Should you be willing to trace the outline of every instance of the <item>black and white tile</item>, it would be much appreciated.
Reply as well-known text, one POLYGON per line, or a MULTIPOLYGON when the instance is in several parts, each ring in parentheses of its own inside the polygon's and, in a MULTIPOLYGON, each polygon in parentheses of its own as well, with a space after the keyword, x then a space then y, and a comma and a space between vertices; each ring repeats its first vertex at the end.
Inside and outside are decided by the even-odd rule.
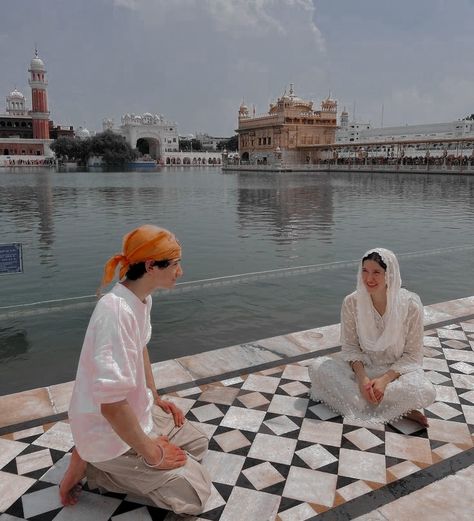
MULTIPOLYGON (((346 421, 325 406, 309 399, 308 361, 295 362, 199 386, 191 383, 189 387, 168 396, 185 410, 188 420, 198 423, 211 439, 208 453, 203 462, 213 476, 213 490, 205 511, 197 520, 235 521, 244 519, 273 519, 284 521, 309 519, 401 480, 405 480, 442 461, 467 452, 473 447, 474 416, 474 320, 453 323, 429 331, 425 339, 425 371, 437 389, 437 401, 425 411, 431 427, 427 430, 406 419, 385 426, 346 421)), ((68 520, 125 521, 178 520, 179 516, 155 507, 142 498, 113 494, 102 494, 84 487, 78 506, 62 508, 58 495, 58 486, 68 462, 73 444, 71 433, 66 420, 11 433, 0 438, 0 512, 0 521, 32 520, 37 521, 68 520)))

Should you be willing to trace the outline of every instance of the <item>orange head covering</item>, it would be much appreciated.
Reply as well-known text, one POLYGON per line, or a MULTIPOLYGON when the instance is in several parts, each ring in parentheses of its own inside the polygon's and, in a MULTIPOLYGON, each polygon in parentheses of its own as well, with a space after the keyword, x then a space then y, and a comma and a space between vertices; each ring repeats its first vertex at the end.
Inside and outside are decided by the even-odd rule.
POLYGON ((123 253, 115 255, 109 259, 105 265, 101 286, 102 287, 110 283, 114 278, 117 265, 121 264, 119 279, 123 278, 131 265, 149 260, 169 260, 176 259, 181 257, 181 248, 178 241, 172 233, 165 229, 153 225, 145 224, 123 236, 123 253))

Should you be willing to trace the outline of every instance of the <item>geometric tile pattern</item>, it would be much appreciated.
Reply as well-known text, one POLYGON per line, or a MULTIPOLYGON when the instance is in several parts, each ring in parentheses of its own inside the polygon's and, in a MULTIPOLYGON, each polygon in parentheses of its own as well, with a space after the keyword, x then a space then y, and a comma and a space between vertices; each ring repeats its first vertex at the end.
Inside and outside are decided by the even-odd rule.
MULTIPOLYGON (((186 409, 188 420, 198 423, 211 437, 209 451, 204 460, 213 480, 213 490, 205 511, 198 519, 228 521, 247 519, 306 520, 402 479, 473 447, 474 419, 474 319, 430 330, 425 338, 425 372, 437 388, 437 401, 425 411, 431 426, 427 431, 407 419, 384 426, 346 421, 325 406, 308 399, 309 381, 306 364, 297 362, 201 386, 193 384, 187 389, 167 396, 186 409)), ((177 516, 153 506, 140 498, 89 490, 86 483, 78 505, 63 510, 58 499, 58 485, 70 456, 73 440, 66 420, 0 436, 0 513, 0 521, 13 519, 42 521, 75 519, 126 521, 177 520, 177 516)))

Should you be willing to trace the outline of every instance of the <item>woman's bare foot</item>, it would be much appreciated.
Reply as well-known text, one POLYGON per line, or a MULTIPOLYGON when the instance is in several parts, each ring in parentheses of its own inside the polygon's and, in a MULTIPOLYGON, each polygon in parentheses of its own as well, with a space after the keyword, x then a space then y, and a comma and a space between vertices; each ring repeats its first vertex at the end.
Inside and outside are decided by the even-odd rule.
POLYGON ((62 481, 61 482, 59 488, 61 501, 64 506, 71 506, 77 503, 79 494, 82 488, 80 482, 86 475, 87 462, 81 459, 76 449, 74 448, 72 453, 70 462, 62 481))
POLYGON ((406 414, 405 417, 420 424, 422 427, 427 428, 429 427, 428 419, 424 414, 417 410, 413 410, 406 414))

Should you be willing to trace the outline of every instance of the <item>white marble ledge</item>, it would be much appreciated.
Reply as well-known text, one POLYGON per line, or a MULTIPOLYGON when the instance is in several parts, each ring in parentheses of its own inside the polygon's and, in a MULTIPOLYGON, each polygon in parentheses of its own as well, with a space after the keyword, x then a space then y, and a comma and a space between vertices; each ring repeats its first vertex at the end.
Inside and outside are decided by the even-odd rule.
POLYGON ((334 347, 339 345, 340 329, 340 324, 332 324, 332 325, 291 333, 284 335, 262 339, 254 343, 271 351, 282 358, 290 357, 334 347))
POLYGON ((307 352, 314 352, 338 346, 340 343, 340 323, 313 329, 293 333, 287 336, 298 344, 305 348, 307 352))
POLYGON ((424 325, 427 326, 440 322, 453 319, 454 317, 450 314, 440 310, 436 309, 432 306, 424 306, 424 325))
POLYGON ((194 379, 198 379, 208 377, 215 376, 239 370, 244 370, 254 366, 270 362, 281 359, 280 356, 258 345, 258 343, 252 343, 233 346, 179 358, 179 363, 191 373, 194 379))
POLYGON ((462 298, 443 302, 425 306, 425 325, 431 324, 437 322, 456 318, 472 314, 474 314, 474 296, 471 296, 462 298))
POLYGON ((176 360, 168 360, 152 364, 152 369, 155 382, 158 388, 165 388, 174 385, 191 382, 195 379, 191 373, 180 363, 180 359, 176 360))

